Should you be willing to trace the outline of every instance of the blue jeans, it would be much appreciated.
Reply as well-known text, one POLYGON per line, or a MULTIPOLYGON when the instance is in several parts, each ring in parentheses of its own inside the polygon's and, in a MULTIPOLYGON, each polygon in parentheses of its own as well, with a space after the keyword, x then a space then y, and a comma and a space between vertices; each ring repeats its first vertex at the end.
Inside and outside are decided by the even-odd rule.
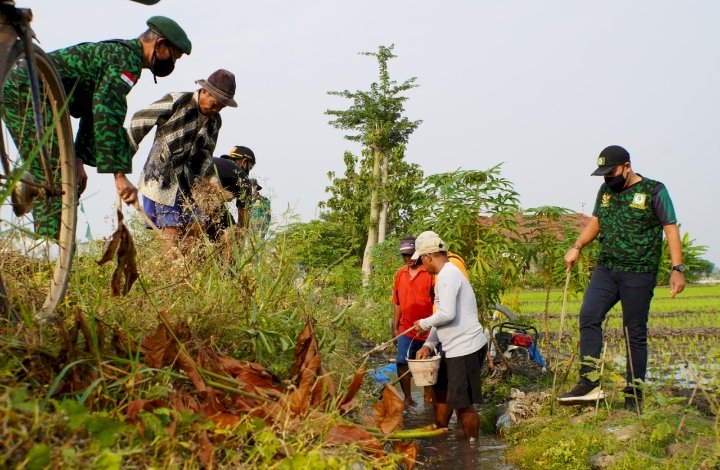
MULTIPOLYGON (((612 270, 598 264, 592 274, 589 286, 585 294, 579 316, 581 361, 587 356, 599 359, 603 341, 602 324, 609 310, 620 300, 622 306, 624 332, 630 347, 626 354, 626 379, 628 384, 632 384, 635 379, 645 380, 647 364, 647 327, 650 305, 656 283, 657 273, 640 273, 612 270)), ((595 369, 594 364, 582 364, 579 372, 583 378, 595 369)))
POLYGON ((416 353, 424 344, 425 339, 413 339, 406 335, 404 335, 399 338, 398 337, 396 363, 407 365, 407 361, 406 354, 410 359, 414 359, 416 353))

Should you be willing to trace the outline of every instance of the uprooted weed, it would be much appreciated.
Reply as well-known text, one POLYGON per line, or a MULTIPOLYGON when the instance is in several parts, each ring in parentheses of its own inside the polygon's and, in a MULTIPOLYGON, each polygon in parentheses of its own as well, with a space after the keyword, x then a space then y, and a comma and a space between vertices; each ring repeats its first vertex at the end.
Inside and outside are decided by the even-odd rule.
MULTIPOLYGON (((217 257, 217 247, 203 242, 184 258, 168 259, 153 236, 136 230, 138 281, 125 297, 110 296, 111 267, 96 265, 103 247, 99 244, 77 258, 67 300, 61 311, 63 320, 59 328, 42 328, 32 323, 3 323, 0 338, 0 425, 4 430, 0 466, 76 468, 80 467, 245 468, 344 468, 357 461, 368 467, 393 468, 402 457, 389 451, 388 439, 412 439, 414 432, 398 431, 398 399, 388 388, 368 425, 355 406, 364 375, 361 371, 347 384, 358 363, 349 333, 344 330, 345 314, 320 292, 296 288, 297 269, 280 236, 270 242, 247 235, 230 246, 231 258, 217 257)), ((407 466, 413 465, 418 445, 394 441, 407 466)))

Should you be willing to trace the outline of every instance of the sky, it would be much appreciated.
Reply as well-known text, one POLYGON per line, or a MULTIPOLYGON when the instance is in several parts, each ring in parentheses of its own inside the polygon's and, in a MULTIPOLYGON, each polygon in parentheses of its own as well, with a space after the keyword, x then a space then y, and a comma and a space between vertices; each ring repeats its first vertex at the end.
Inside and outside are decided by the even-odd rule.
MULTIPOLYGON (((342 155, 347 150, 359 154, 359 145, 343 140, 343 132, 329 125, 326 109, 345 109, 350 103, 327 91, 367 89, 377 78, 376 59, 357 54, 393 44, 398 57, 389 63, 390 78, 400 82, 415 76, 419 87, 407 93, 406 117, 423 121, 409 141, 405 158, 421 166, 426 175, 462 169, 486 169, 502 162, 502 175, 514 183, 525 209, 550 204, 590 213, 602 178, 591 177, 599 152, 608 145, 622 145, 630 152, 634 170, 667 185, 683 232, 709 249, 705 257, 720 267, 720 232, 709 203, 720 195, 717 176, 720 171, 720 70, 718 52, 720 45, 720 1, 613 0, 600 2, 517 0, 487 1, 366 0, 360 3, 334 0, 244 2, 236 0, 164 0, 150 7, 123 0, 17 1, 34 9, 34 28, 42 47, 48 51, 86 41, 135 37, 145 30, 145 20, 152 15, 168 15, 184 27, 193 43, 192 54, 178 61, 174 74, 155 83, 146 69, 128 97, 129 115, 172 91, 191 91, 216 68, 225 68, 236 74, 238 109, 226 108, 215 155, 226 153, 234 144, 251 147, 259 160, 253 172, 271 197, 276 221, 287 209, 303 222, 318 216, 317 202, 326 199, 327 171, 343 172, 342 155)), ((77 229, 82 235, 88 222, 95 237, 108 235, 112 229, 114 186, 112 177, 88 169, 90 179, 77 229)), ((134 158, 132 180, 136 182, 153 138, 149 135, 134 158)))

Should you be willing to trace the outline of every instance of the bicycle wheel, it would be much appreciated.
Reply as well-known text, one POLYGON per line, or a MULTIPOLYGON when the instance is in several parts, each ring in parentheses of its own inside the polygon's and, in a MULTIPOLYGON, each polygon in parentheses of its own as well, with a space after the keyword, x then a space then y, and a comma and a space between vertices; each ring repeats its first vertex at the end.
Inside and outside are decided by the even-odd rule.
POLYGON ((24 312, 45 320, 52 318, 66 291, 75 247, 75 236, 78 198, 72 128, 69 114, 65 109, 65 93, 61 82, 49 57, 37 46, 33 44, 33 55, 36 65, 39 88, 39 114, 45 128, 45 137, 39 143, 35 131, 35 120, 24 52, 18 40, 7 58, 8 69, 2 71, 2 134, 0 138, 4 179, 0 211, 0 270, 4 283, 7 305, 16 312, 24 312), (47 163, 38 155, 41 144, 45 146, 47 163))

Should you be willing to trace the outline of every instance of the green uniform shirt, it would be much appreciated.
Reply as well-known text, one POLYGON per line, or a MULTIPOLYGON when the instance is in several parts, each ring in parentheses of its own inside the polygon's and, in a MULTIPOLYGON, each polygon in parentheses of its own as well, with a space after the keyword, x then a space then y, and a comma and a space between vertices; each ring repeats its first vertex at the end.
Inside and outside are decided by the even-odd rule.
POLYGON ((60 76, 69 99, 69 111, 72 116, 80 119, 79 127, 75 144, 76 154, 85 164, 97 167, 98 173, 110 173, 114 172, 131 173, 133 151, 130 145, 126 131, 123 126, 127 110, 126 97, 140 76, 142 69, 142 47, 139 39, 106 41, 94 43, 83 43, 55 51, 49 54, 60 76))
POLYGON ((677 222, 672 202, 665 186, 661 183, 647 178, 643 179, 619 193, 615 193, 603 184, 598 193, 593 213, 599 220, 600 229, 598 238, 601 248, 598 260, 599 264, 611 269, 630 272, 657 272, 659 266, 662 248, 663 226, 677 222))

